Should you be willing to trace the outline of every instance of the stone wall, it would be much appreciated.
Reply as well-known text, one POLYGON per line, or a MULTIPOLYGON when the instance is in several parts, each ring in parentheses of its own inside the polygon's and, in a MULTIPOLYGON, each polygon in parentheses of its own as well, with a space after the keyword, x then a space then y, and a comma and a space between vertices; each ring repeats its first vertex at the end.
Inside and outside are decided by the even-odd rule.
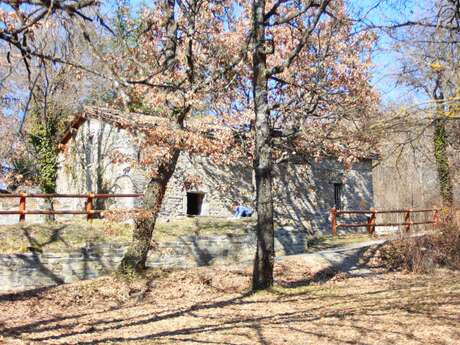
MULTIPOLYGON (((115 128, 98 120, 90 119, 82 124, 75 135, 68 143, 64 152, 59 155, 59 164, 57 184, 57 193, 85 193, 89 191, 100 193, 143 193, 148 178, 138 169, 134 168, 128 163, 113 163, 113 157, 118 151, 133 159, 137 159, 140 153, 128 132, 122 129, 115 128)), ((168 185, 160 215, 162 217, 170 217, 183 216, 187 214, 187 192, 199 192, 205 194, 203 202, 201 215, 229 217, 232 213, 232 200, 249 203, 252 193, 251 169, 236 165, 230 166, 211 164, 204 158, 196 157, 192 158, 187 153, 181 153, 176 169, 168 185), (191 186, 187 185, 187 180, 198 176, 202 182, 191 186)), ((139 207, 141 203, 139 199, 127 198, 113 200, 109 199, 96 206, 106 209, 139 207)), ((69 209, 83 209, 85 199, 62 199, 60 206, 69 209)))
MULTIPOLYGON (((402 142, 401 133, 386 138, 386 142, 381 143, 381 154, 384 158, 374 169, 374 183, 375 207, 382 210, 389 209, 424 209, 442 205, 439 189, 439 182, 433 143, 433 128, 427 128, 421 133, 413 134, 409 135, 419 138, 410 145, 401 146, 396 144, 402 142)), ((454 202, 458 208, 460 204, 460 136, 460 121, 449 121, 447 128, 450 143, 447 149, 453 188, 454 202)), ((392 214, 378 215, 378 221, 393 222, 402 222, 403 218, 392 214)), ((423 214, 414 214, 414 221, 423 221, 423 214)))
POLYGON ((202 193, 204 196, 202 207, 201 215, 205 216, 228 217, 232 215, 233 202, 237 201, 239 203, 247 205, 251 205, 253 192, 252 179, 252 171, 249 166, 241 164, 228 165, 211 163, 206 158, 198 157, 191 157, 186 154, 181 154, 178 161, 175 172, 168 185, 163 206, 162 205, 161 216, 166 217, 174 217, 187 215, 187 192, 193 192, 202 193), (198 177, 198 183, 189 187, 186 180, 190 177, 198 177))
MULTIPOLYGON (((89 119, 84 122, 66 145, 65 150, 59 154, 59 164, 57 180, 57 193, 85 193, 89 192, 102 193, 139 193, 143 191, 145 180, 140 172, 132 168, 129 162, 114 163, 117 154, 121 154, 136 160, 139 151, 133 143, 132 138, 125 130, 114 127, 95 119, 89 119)), ((121 198, 117 200, 111 199, 98 200, 95 207, 101 209, 120 208, 131 208, 136 206, 136 200, 132 198, 121 198)), ((85 199, 59 199, 60 207, 64 209, 84 209, 85 199)))
MULTIPOLYGON (((301 160, 295 163, 286 164, 276 167, 274 174, 274 201, 275 217, 279 224, 292 226, 306 231, 312 235, 319 235, 330 234, 331 230, 330 215, 330 209, 335 206, 334 184, 342 184, 341 203, 343 209, 370 209, 373 205, 372 161, 364 159, 356 163, 349 169, 345 169, 342 163, 332 158, 326 158, 317 162, 306 160, 301 160)), ((366 217, 360 215, 352 217, 342 217, 341 222, 366 222, 366 217)), ((348 230, 341 228, 338 232, 344 232, 348 230)))
MULTIPOLYGON (((103 245, 98 247, 84 248, 77 251, 62 253, 50 253, 0 254, 0 292, 30 289, 94 278, 113 271, 119 263, 126 249, 122 246, 103 245)), ((162 243, 155 249, 149 257, 147 263, 148 267, 188 267, 241 262, 253 259, 255 251, 255 237, 252 232, 245 235, 232 236, 228 235, 203 237, 193 236, 186 236, 179 238, 176 242, 162 243)), ((278 229, 275 234, 276 238, 275 246, 277 255, 289 255, 303 253, 307 246, 306 233, 287 229, 278 229)))
MULTIPOLYGON (((317 162, 313 160, 303 159, 278 166, 274 172, 274 203, 276 220, 279 224, 292 226, 298 229, 307 231, 313 235, 330 233, 329 209, 335 206, 334 193, 334 184, 341 183, 343 187, 342 194, 342 208, 367 209, 373 206, 372 161, 364 159, 356 163, 348 170, 344 168, 343 164, 332 158, 325 158, 317 162)), ((122 129, 118 129, 96 120, 91 119, 82 124, 76 134, 67 146, 66 153, 61 154, 60 166, 58 176, 58 192, 63 193, 83 193, 89 191, 108 193, 138 193, 144 190, 147 180, 141 171, 134 169, 127 163, 112 163, 113 151, 120 151, 134 159, 139 155, 139 151, 133 143, 129 134, 122 129)), ((254 207, 254 186, 250 161, 231 165, 212 163, 207 158, 191 157, 187 154, 181 152, 175 172, 168 185, 161 211, 160 217, 174 217, 187 215, 187 193, 194 192, 203 195, 200 215, 223 217, 232 216, 233 202, 254 207)), ((141 207, 141 199, 110 199, 97 206, 98 208, 133 207, 141 207)), ((70 199, 66 201, 68 208, 83 209, 84 200, 70 199)), ((362 222, 366 219, 353 219, 362 222)))

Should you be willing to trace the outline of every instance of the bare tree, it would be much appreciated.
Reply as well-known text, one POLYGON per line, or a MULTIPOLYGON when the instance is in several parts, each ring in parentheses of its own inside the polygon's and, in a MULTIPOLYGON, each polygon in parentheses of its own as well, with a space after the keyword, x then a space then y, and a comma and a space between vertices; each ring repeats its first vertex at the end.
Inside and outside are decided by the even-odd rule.
POLYGON ((422 127, 433 132, 433 152, 438 174, 439 190, 444 205, 449 206, 454 202, 453 188, 453 164, 455 160, 454 156, 449 157, 449 146, 454 150, 459 150, 449 144, 455 134, 448 128, 458 116, 459 63, 458 54, 458 45, 460 36, 458 2, 454 0, 427 1, 431 10, 419 14, 419 18, 387 27, 387 31, 393 39, 395 51, 399 53, 401 69, 397 77, 397 83, 408 87, 417 95, 429 100, 417 106, 419 122, 401 118, 401 126, 414 131, 412 137, 416 138, 422 127))
POLYGON ((352 160, 357 155, 352 146, 364 148, 351 132, 366 122, 358 121, 358 113, 363 121, 375 102, 376 98, 368 83, 366 72, 366 63, 359 58, 359 54, 366 51, 365 46, 373 40, 367 36, 351 38, 351 23, 341 2, 325 0, 319 1, 289 1, 279 0, 268 3, 264 0, 253 0, 252 5, 252 29, 253 33, 252 82, 255 119, 255 136, 254 167, 256 179, 257 247, 253 275, 253 290, 265 289, 273 285, 274 241, 272 188, 273 165, 298 155, 319 157, 323 155, 332 154, 352 160), (360 45, 355 39, 361 39, 364 44, 360 45), (344 46, 342 42, 347 42, 350 46, 344 46))

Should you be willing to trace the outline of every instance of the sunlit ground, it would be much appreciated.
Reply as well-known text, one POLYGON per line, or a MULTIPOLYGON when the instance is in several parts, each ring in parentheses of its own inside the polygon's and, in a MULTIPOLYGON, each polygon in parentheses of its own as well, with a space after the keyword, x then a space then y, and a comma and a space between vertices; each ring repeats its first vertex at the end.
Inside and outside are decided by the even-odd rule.
POLYGON ((460 272, 438 270, 432 275, 407 275, 400 273, 385 273, 351 278, 344 274, 319 278, 300 264, 291 261, 276 266, 277 286, 271 291, 249 295, 250 267, 198 268, 182 271, 151 271, 142 279, 121 280, 113 276, 61 286, 23 295, 5 295, 0 298, 0 332, 4 343, 19 344, 380 344, 458 344, 460 337, 460 272))

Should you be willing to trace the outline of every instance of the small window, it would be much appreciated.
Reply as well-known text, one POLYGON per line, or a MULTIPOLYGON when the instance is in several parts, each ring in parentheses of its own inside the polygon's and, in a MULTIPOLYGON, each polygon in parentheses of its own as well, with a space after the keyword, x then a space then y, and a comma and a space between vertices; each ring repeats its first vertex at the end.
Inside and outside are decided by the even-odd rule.
POLYGON ((342 196, 343 184, 341 183, 334 183, 334 207, 337 209, 342 209, 342 196))
POLYGON ((194 192, 187 192, 187 215, 201 215, 204 196, 205 195, 204 193, 194 192))

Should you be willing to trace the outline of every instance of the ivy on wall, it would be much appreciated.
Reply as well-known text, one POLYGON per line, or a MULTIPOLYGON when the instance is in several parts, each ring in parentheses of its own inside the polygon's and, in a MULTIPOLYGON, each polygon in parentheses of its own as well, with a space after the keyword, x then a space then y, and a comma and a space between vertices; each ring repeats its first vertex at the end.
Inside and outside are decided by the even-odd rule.
POLYGON ((452 204, 453 200, 453 188, 449 168, 449 163, 447 151, 447 133, 445 123, 439 119, 435 121, 434 136, 434 150, 436 162, 438 173, 440 192, 443 203, 446 206, 452 204))
POLYGON ((56 189, 56 183, 58 164, 58 152, 59 152, 56 138, 59 131, 60 122, 57 117, 44 122, 38 121, 30 121, 28 129, 29 140, 35 154, 37 173, 36 181, 44 193, 54 193, 56 189))

